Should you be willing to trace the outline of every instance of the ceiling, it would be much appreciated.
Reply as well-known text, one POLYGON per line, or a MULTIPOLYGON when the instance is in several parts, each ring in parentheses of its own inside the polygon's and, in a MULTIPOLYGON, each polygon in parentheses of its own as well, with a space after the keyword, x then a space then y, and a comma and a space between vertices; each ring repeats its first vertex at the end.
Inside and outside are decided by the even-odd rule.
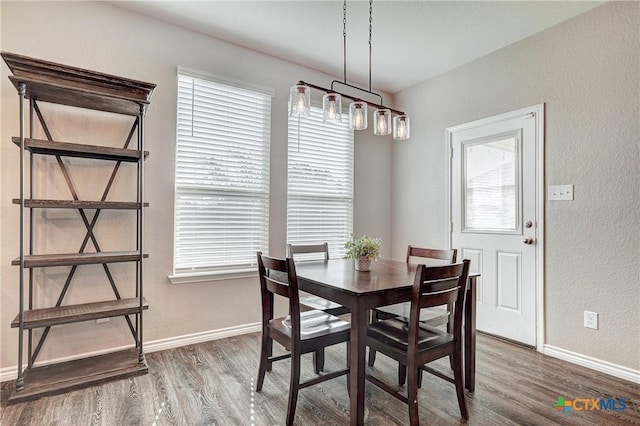
MULTIPOLYGON (((604 3, 593 1, 415 1, 388 0, 373 2, 372 43, 372 85, 374 89, 395 93, 511 44, 604 3)), ((273 56, 331 74, 343 81, 343 1, 282 1, 115 1, 111 4, 273 56)), ((360 0, 349 0, 347 4, 347 82, 367 88, 369 79, 369 2, 360 0)))

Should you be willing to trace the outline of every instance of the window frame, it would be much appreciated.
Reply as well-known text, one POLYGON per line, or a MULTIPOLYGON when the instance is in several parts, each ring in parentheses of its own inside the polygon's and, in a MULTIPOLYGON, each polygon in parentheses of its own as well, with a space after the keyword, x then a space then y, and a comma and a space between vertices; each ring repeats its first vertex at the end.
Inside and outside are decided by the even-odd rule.
MULTIPOLYGON (((311 107, 311 113, 314 120, 313 124, 309 123, 309 118, 289 116, 288 120, 287 157, 287 209, 286 242, 293 244, 312 244, 329 242, 331 258, 341 258, 344 253, 344 244, 353 233, 355 161, 354 144, 355 138, 354 131, 348 128, 348 123, 343 120, 343 129, 338 130, 349 134, 346 142, 348 146, 348 156, 343 160, 349 163, 348 177, 349 193, 348 197, 341 196, 324 193, 297 193, 292 197, 291 193, 292 184, 290 175, 292 170, 291 149, 305 149, 298 143, 304 143, 302 134, 304 122, 305 127, 313 126, 311 130, 318 135, 320 141, 324 140, 324 130, 325 126, 329 128, 331 132, 336 132, 334 123, 322 123, 322 106, 312 102, 311 107), (317 239, 310 238, 306 239, 292 239, 292 198, 305 198, 319 200, 348 200, 348 206, 345 210, 349 212, 345 233, 341 235, 336 234, 332 236, 322 236, 317 239), (300 137, 297 136, 300 131, 300 137)), ((316 149, 324 144, 320 142, 312 148, 316 149)), ((337 162, 331 162, 330 167, 336 166, 337 162)), ((305 138, 317 139, 310 136, 305 136, 305 138)))
MULTIPOLYGON (((268 251, 270 237, 269 232, 270 223, 269 216, 269 209, 271 200, 270 185, 270 162, 272 114, 273 103, 272 99, 275 94, 273 89, 260 86, 182 67, 177 67, 176 82, 176 127, 174 176, 173 225, 173 244, 172 275, 167 276, 171 283, 176 284, 231 279, 256 276, 257 272, 255 265, 257 261, 239 262, 235 265, 229 264, 228 266, 192 267, 190 271, 188 267, 178 268, 177 257, 179 224, 178 201, 180 184, 178 179, 180 132, 180 76, 211 82, 215 85, 229 86, 240 91, 250 91, 268 98, 268 105, 261 111, 264 113, 262 125, 267 126, 261 142, 263 144, 262 155, 255 157, 263 170, 261 182, 262 190, 255 189, 249 192, 256 194, 261 193, 256 199, 261 198, 264 203, 264 209, 258 210, 264 220, 261 226, 264 233, 264 238, 261 250, 268 251)), ((212 188, 210 193, 214 195, 223 192, 221 188, 212 188)), ((192 108, 188 114, 192 114, 192 108)))

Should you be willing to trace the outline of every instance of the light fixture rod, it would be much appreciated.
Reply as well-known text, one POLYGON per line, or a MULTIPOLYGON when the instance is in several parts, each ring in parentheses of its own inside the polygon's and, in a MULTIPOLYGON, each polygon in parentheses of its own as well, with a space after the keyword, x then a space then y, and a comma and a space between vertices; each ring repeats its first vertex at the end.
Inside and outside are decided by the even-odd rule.
POLYGON ((345 83, 341 82, 337 80, 332 81, 331 85, 331 89, 329 89, 300 80, 297 85, 304 85, 317 90, 323 91, 329 93, 335 93, 340 95, 343 97, 356 101, 365 102, 370 106, 374 107, 378 109, 389 109, 393 113, 400 115, 406 115, 404 112, 382 105, 383 100, 381 95, 377 93, 373 92, 345 83), (378 104, 337 91, 333 89, 334 83, 342 84, 349 87, 380 97, 380 104, 378 104))
POLYGON ((370 0, 369 3, 369 92, 373 91, 372 90, 372 4, 373 0, 370 0))
POLYGON ((343 7, 343 80, 345 84, 347 81, 347 56, 346 51, 347 47, 346 18, 346 9, 347 7, 346 0, 344 0, 343 7))

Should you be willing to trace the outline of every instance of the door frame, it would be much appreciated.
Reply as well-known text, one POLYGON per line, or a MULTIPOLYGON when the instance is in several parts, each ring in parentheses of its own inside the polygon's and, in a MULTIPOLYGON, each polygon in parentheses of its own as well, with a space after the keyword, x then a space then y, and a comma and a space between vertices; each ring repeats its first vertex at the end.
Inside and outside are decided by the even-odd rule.
POLYGON ((458 125, 446 128, 445 137, 448 153, 445 170, 447 175, 446 206, 446 216, 448 222, 446 240, 450 249, 452 245, 453 222, 452 213, 452 172, 451 163, 453 156, 453 137, 455 133, 511 119, 525 115, 531 115, 536 121, 535 125, 536 155, 535 174, 536 172, 535 185, 536 220, 537 224, 535 232, 536 250, 535 310, 536 314, 536 348, 537 352, 543 352, 545 339, 544 314, 544 212, 545 205, 544 154, 544 103, 458 125))

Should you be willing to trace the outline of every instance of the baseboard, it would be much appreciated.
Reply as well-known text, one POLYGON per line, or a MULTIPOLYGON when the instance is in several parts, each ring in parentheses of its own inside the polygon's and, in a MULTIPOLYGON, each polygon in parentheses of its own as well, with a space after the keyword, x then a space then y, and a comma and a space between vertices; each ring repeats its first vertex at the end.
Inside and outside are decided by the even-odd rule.
MULTIPOLYGON (((243 325, 214 330, 169 338, 145 342, 144 347, 144 352, 148 353, 181 347, 188 345, 206 342, 260 331, 261 327, 260 323, 252 323, 243 325)), ((43 366, 77 359, 100 355, 107 353, 125 349, 131 346, 125 346, 106 350, 88 352, 81 355, 76 355, 48 360, 37 364, 43 366)), ((15 380, 17 376, 17 366, 13 366, 0 369, 0 382, 15 380)))
POLYGON ((157 340, 145 343, 144 350, 148 353, 175 348, 193 344, 201 343, 251 333, 261 331, 261 323, 257 322, 252 324, 248 324, 203 332, 187 335, 157 340))
POLYGON ((543 354, 591 369, 632 382, 640 384, 640 371, 625 367, 577 353, 549 345, 544 345, 543 354))

